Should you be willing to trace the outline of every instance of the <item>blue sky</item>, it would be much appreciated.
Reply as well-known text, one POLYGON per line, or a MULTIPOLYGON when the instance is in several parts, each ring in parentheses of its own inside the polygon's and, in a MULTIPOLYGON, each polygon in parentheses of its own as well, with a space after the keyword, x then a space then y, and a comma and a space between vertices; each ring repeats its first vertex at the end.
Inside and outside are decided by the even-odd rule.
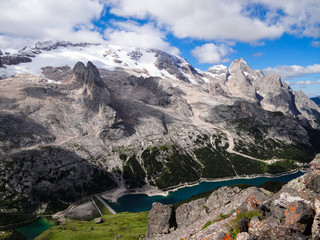
POLYGON ((320 0, 314 0, 177 0, 27 0, 0 0, 0 49, 5 50, 21 49, 24 45, 31 45, 40 40, 69 40, 75 42, 103 42, 107 44, 130 46, 141 48, 158 48, 184 57, 195 67, 204 70, 215 64, 223 64, 227 66, 235 59, 243 57, 253 69, 262 69, 265 73, 276 72, 296 90, 301 89, 310 97, 320 95, 320 0))

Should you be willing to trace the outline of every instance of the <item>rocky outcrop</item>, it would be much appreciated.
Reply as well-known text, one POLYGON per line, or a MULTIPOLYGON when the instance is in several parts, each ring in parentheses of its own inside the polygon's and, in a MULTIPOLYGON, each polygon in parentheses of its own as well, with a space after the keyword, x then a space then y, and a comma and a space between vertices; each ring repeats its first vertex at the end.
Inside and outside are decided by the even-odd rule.
POLYGON ((17 54, 12 54, 14 55, 8 55, 1 57, 2 61, 2 65, 17 65, 21 63, 25 63, 33 61, 32 60, 32 59, 26 56, 21 55, 17 54))
MULTIPOLYGON (((110 175, 100 167, 89 163, 79 156, 71 152, 58 147, 45 147, 33 150, 28 150, 1 157, 0 162, 0 183, 8 186, 12 193, 11 196, 9 191, 5 194, 1 194, 0 201, 6 201, 14 194, 21 199, 23 199, 22 210, 31 213, 38 208, 41 209, 41 203, 50 203, 54 206, 60 203, 73 202, 84 196, 99 192, 116 187, 116 184, 110 175)), ((5 210, 4 206, 2 209, 5 210)))
POLYGON ((317 128, 317 127, 320 122, 320 107, 313 101, 307 97, 305 93, 304 94, 301 90, 296 92, 295 93, 295 100, 297 108, 301 114, 300 118, 306 119, 311 126, 315 128, 317 128))
POLYGON ((149 220, 148 229, 146 235, 149 239, 155 236, 168 233, 176 227, 175 221, 175 217, 174 212, 172 206, 167 206, 160 203, 154 203, 152 207, 152 209, 149 214, 149 220))
POLYGON ((256 90, 254 86, 253 87, 253 82, 258 76, 247 64, 242 58, 241 58, 232 62, 229 68, 229 75, 227 78, 227 86, 230 92, 235 96, 245 96, 250 99, 255 99, 256 97, 256 90))
POLYGON ((186 61, 182 62, 182 60, 177 57, 162 51, 158 50, 151 50, 156 53, 155 54, 156 60, 154 64, 158 69, 167 71, 169 73, 174 76, 178 79, 183 81, 188 82, 192 81, 198 83, 203 83, 203 80, 201 79, 201 75, 189 64, 186 61))
POLYGON ((318 197, 315 201, 315 215, 312 227, 312 239, 319 239, 320 237, 320 197, 318 197))
POLYGON ((319 219, 319 197, 315 190, 310 188, 308 180, 311 176, 319 176, 320 163, 320 153, 312 162, 310 170, 304 175, 290 182, 282 188, 280 192, 273 195, 272 193, 265 190, 253 187, 243 190, 236 188, 224 187, 214 191, 208 199, 200 199, 181 205, 175 210, 177 225, 177 229, 169 233, 157 232, 159 236, 150 239, 220 239, 220 236, 237 239, 318 239, 320 230, 319 219))
POLYGON ((41 125, 36 123, 31 119, 25 118, 21 116, 2 112, 0 112, 0 123, 1 127, 0 132, 0 156, 7 152, 12 150, 17 149, 29 147, 38 144, 42 144, 49 143, 55 140, 56 137, 52 134, 45 128, 41 125))

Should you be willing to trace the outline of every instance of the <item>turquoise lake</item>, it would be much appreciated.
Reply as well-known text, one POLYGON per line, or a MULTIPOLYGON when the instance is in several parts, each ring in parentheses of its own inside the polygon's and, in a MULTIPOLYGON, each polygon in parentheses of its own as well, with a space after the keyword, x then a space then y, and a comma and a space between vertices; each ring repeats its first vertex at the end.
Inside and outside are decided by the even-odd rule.
POLYGON ((50 222, 43 218, 41 218, 37 220, 37 221, 27 225, 21 227, 17 229, 16 230, 25 236, 28 240, 32 240, 34 239, 43 232, 55 225, 51 222, 50 222))
POLYGON ((296 173, 287 175, 279 177, 270 178, 264 177, 260 177, 249 179, 238 179, 228 180, 216 182, 202 182, 194 186, 186 187, 181 188, 176 191, 169 192, 168 196, 149 196, 145 194, 131 194, 125 195, 121 197, 115 202, 111 202, 104 200, 117 212, 135 212, 148 211, 152 208, 152 203, 156 202, 160 202, 164 204, 172 204, 189 198, 200 193, 208 191, 224 186, 228 186, 238 184, 250 184, 256 186, 258 186, 268 181, 288 182, 304 174, 303 172, 298 172, 296 173))
MULTIPOLYGON (((117 212, 126 212, 124 211, 133 212, 148 211, 152 208, 152 203, 156 202, 160 202, 166 204, 170 204, 184 200, 189 198, 200 193, 224 186, 239 184, 249 184, 253 185, 258 186, 268 181, 272 180, 282 182, 287 182, 304 174, 303 172, 299 172, 284 176, 272 178, 261 177, 249 179, 240 179, 228 180, 216 182, 202 182, 194 186, 186 187, 181 188, 176 191, 169 192, 168 196, 153 196, 149 197, 148 195, 144 194, 131 194, 125 195, 119 198, 117 202, 113 202, 105 201, 117 212)), ((41 218, 33 223, 23 226, 16 230, 26 236, 28 240, 32 240, 34 239, 43 232, 54 225, 43 218, 41 218)))

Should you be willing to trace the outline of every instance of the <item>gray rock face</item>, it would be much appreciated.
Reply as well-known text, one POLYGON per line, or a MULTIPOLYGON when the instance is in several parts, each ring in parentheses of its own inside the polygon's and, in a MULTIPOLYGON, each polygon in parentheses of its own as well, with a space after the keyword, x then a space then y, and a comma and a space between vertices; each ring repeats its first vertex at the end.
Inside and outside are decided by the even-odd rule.
POLYGON ((227 79, 227 85, 230 92, 236 96, 247 96, 247 97, 255 99, 256 97, 256 90, 253 84, 254 79, 258 76, 247 64, 242 58, 241 58, 232 62, 229 68, 229 72, 230 74, 227 79))
POLYGON ((0 132, 0 156, 6 152, 10 151, 10 150, 22 148, 30 146, 37 144, 42 144, 49 143, 55 140, 56 137, 53 135, 46 129, 43 126, 36 123, 30 119, 26 119, 18 115, 15 115, 2 112, 0 115, 0 123, 1 127, 0 132))
MULTIPOLYGON (((100 74, 98 70, 92 63, 93 62, 88 62, 86 68, 84 72, 83 81, 84 82, 83 91, 84 101, 86 105, 91 111, 96 112, 102 111, 103 112, 105 111, 104 107, 110 104, 110 92, 106 85, 102 80, 100 74)), ((79 70, 77 67, 75 73, 78 74, 81 70, 81 65, 79 70)))
POLYGON ((71 69, 69 66, 55 67, 48 66, 42 68, 42 74, 48 78, 48 79, 53 80, 58 82, 62 82, 69 78, 72 73, 71 69))
POLYGON ((19 153, 15 153, 1 158, 0 165, 0 177, 1 181, 7 184, 18 194, 23 195, 24 202, 23 210, 27 212, 32 212, 39 207, 41 202, 49 202, 52 200, 66 202, 74 202, 80 197, 110 189, 116 186, 109 173, 105 172, 102 168, 89 163, 79 156, 73 153, 57 147, 46 147, 35 150, 24 151, 19 153))
POLYGON ((315 215, 313 210, 312 207, 301 201, 297 201, 295 202, 290 203, 286 206, 285 217, 285 222, 286 226, 295 231, 307 234, 308 236, 311 232, 311 226, 315 215))
POLYGON ((315 215, 312 227, 312 239, 319 239, 320 237, 320 200, 318 197, 315 201, 314 206, 315 204, 315 215))
POLYGON ((2 65, 17 65, 21 63, 25 63, 33 61, 32 60, 32 59, 28 57, 16 54, 12 55, 10 55, 1 57, 2 61, 2 65))
POLYGON ((200 215, 206 214, 206 203, 205 199, 199 199, 186 204, 184 204, 178 207, 175 212, 176 216, 176 220, 178 227, 180 227, 187 226, 196 221, 202 216, 200 215))
POLYGON ((160 203, 154 203, 151 210, 149 214, 149 220, 147 233, 146 235, 148 239, 152 239, 153 236, 155 236, 169 233, 169 229, 175 227, 175 219, 173 210, 172 206, 167 206, 160 203))

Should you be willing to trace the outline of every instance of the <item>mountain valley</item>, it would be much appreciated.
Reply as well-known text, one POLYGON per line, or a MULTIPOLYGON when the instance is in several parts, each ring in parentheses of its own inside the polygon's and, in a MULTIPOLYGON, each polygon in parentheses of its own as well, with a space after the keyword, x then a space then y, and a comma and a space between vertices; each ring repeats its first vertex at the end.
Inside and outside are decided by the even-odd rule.
POLYGON ((55 42, 38 42, 34 48, 27 47, 16 54, 2 55, 0 63, 0 123, 0 204, 2 213, 24 212, 29 213, 53 213, 84 197, 118 188, 135 191, 164 190, 199 181, 242 176, 285 173, 297 169, 296 162, 309 163, 320 150, 320 107, 312 101, 301 91, 295 92, 276 74, 263 75, 262 71, 255 71, 242 59, 234 60, 229 68, 219 65, 204 72, 194 68, 184 58, 154 49, 146 50, 85 43, 55 42))

